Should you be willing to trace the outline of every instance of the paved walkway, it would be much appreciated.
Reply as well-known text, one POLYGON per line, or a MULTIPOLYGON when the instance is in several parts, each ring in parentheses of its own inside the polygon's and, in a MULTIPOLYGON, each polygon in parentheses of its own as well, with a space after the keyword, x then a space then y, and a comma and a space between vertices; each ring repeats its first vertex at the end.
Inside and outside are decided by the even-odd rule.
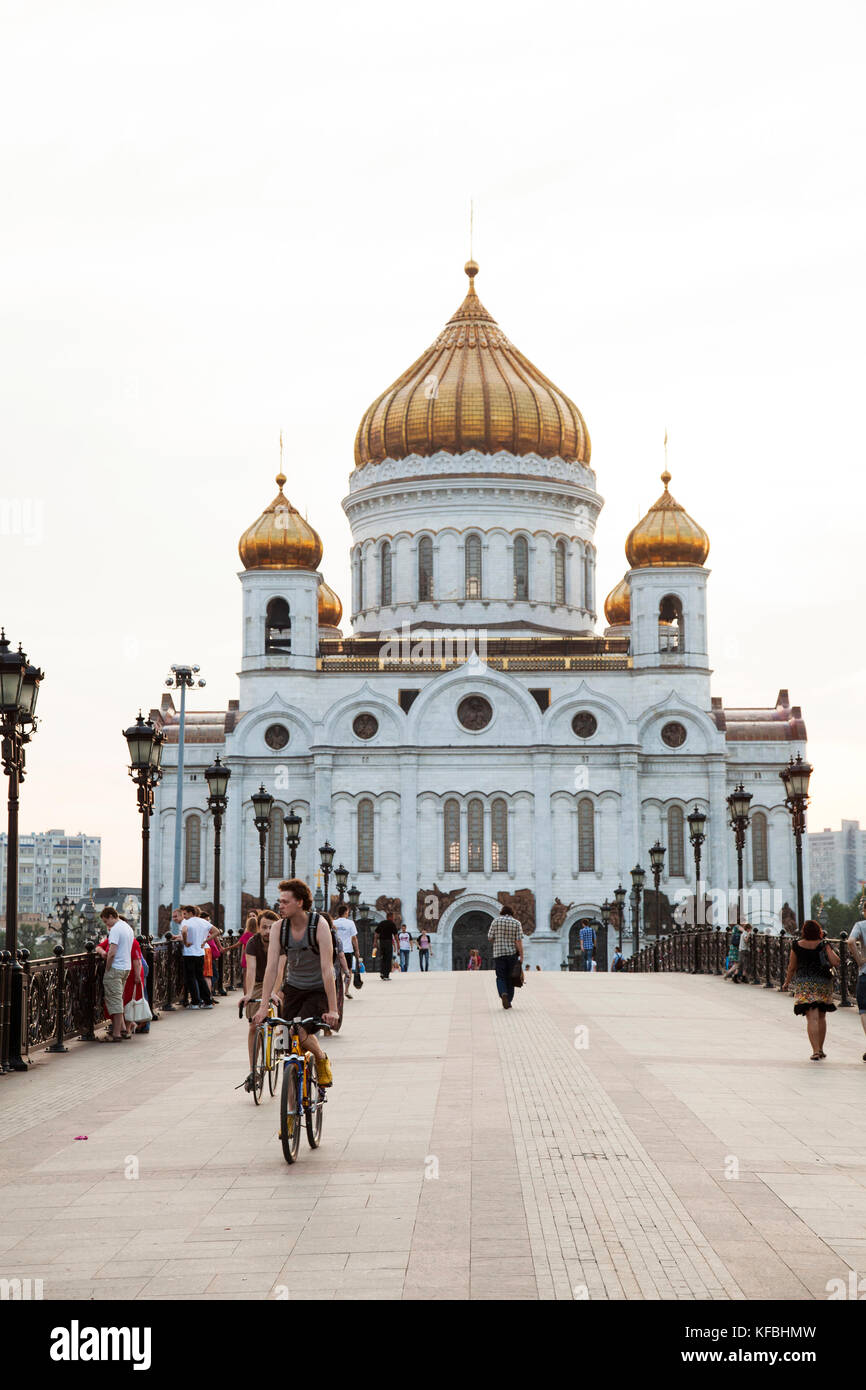
POLYGON ((827 1061, 811 1064, 803 1024, 793 1017, 790 997, 709 977, 533 974, 509 1013, 499 1007, 491 973, 396 976, 386 987, 374 974, 346 1010, 345 1032, 329 1043, 335 1074, 321 1149, 286 1167, 277 1137, 278 1101, 265 1098, 260 1109, 236 1085, 245 1073, 244 1033, 231 995, 213 1012, 166 1014, 149 1035, 117 1047, 78 1044, 64 1057, 42 1057, 28 1075, 0 1077, 0 1278, 42 1278, 45 1298, 256 1298, 659 1299, 825 1298, 828 1280, 866 1269, 866 1047, 856 1010, 838 1011, 830 1020, 827 1061))

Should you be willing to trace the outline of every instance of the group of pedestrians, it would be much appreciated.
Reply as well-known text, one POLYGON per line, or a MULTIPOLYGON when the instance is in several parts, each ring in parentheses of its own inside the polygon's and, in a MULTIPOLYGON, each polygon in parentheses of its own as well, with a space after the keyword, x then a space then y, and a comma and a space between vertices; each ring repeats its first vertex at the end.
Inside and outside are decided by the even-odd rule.
POLYGON ((431 938, 429 932, 423 931, 414 939, 404 925, 396 925, 393 916, 390 912, 374 929, 374 935, 376 939, 374 954, 378 959, 380 979, 389 980, 394 964, 394 949, 399 952, 399 972, 404 973, 409 970, 412 949, 418 949, 419 967, 422 972, 428 972, 431 948, 431 938))

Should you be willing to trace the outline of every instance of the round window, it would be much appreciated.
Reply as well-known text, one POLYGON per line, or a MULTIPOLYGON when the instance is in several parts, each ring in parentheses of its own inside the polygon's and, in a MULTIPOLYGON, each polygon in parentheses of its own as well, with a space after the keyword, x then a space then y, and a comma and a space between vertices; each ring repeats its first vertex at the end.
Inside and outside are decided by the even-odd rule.
POLYGON ((478 695, 473 695, 464 698, 458 706, 457 713, 458 720, 463 727, 472 731, 478 731, 486 727, 491 721, 493 714, 492 706, 485 697, 478 695))
POLYGON ((356 716, 353 722, 353 730, 356 736, 362 739, 368 740, 374 737, 378 730, 378 721, 372 713, 368 712, 364 712, 356 716))
POLYGON ((668 747, 675 748, 681 747, 685 743, 687 736, 686 728, 680 723, 673 721, 668 723, 662 728, 661 733, 662 740, 668 747))
POLYGON ((264 736, 267 746, 276 751, 283 749, 289 743, 290 737, 289 730, 284 726, 280 724, 273 724, 267 728, 264 736))
POLYGON ((591 737, 597 731, 597 721, 594 715, 588 711, 580 711, 574 715, 572 722, 572 727, 573 731, 577 737, 584 739, 591 737))

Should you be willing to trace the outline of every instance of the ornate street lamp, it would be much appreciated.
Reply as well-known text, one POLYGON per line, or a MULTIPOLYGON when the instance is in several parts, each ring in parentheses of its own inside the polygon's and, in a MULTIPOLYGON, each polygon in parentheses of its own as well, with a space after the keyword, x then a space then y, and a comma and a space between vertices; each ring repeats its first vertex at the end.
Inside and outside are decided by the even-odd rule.
POLYGON ((205 775, 209 791, 207 806, 213 817, 214 831, 214 886, 213 890, 214 920, 217 930, 221 930, 220 915, 220 868, 222 819, 227 809, 227 788, 231 773, 229 768, 223 765, 218 754, 213 765, 206 770, 205 775))
POLYGON ((329 898, 328 893, 330 876, 335 850, 326 839, 325 843, 319 850, 322 873, 324 877, 324 899, 326 906, 326 910, 328 910, 329 898))
POLYGON ((339 904, 343 903, 344 897, 348 882, 349 870, 341 863, 335 871, 335 880, 339 896, 339 904))
POLYGON ((805 918, 802 852, 802 839, 806 826, 805 811, 809 801, 809 782, 814 768, 798 754, 796 759, 792 758, 786 768, 779 774, 785 789, 785 804, 791 814, 796 846, 796 864, 798 915, 799 925, 801 929, 805 918))
POLYGON ((63 899, 55 903, 55 911, 61 926, 61 933, 62 955, 67 954, 67 945, 68 925, 75 913, 75 904, 65 894, 63 899))
POLYGON ((350 907, 350 914, 353 921, 357 920, 356 919, 360 895, 360 890, 356 885, 348 890, 347 895, 350 907))
POLYGON ((260 854, 260 882, 259 905, 263 910, 266 906, 265 897, 265 860, 268 834, 270 829, 270 817, 274 799, 267 791, 262 783, 258 792, 254 793, 251 798, 254 814, 254 824, 259 834, 260 854))
POLYGON ((300 840, 300 830, 302 823, 302 818, 293 810, 284 817, 284 823, 288 847, 290 852, 291 870, 290 875, 293 879, 296 875, 296 855, 300 840))
POLYGON ((20 1053, 24 1019, 24 974, 17 951, 19 829, 19 805, 20 783, 25 779, 25 748, 36 728, 35 709, 43 672, 29 661, 20 646, 17 652, 12 652, 4 629, 0 629, 0 728, 3 769, 8 778, 8 810, 6 874, 6 927, 5 946, 10 955, 11 976, 9 1002, 9 1054, 4 1070, 27 1071, 27 1064, 20 1053))
POLYGON ((694 851, 696 889, 695 898, 695 928, 705 927, 706 923, 704 897, 701 891, 700 866, 701 860, 701 850, 706 838, 706 829, 707 815, 697 805, 687 818, 690 840, 694 851), (700 913, 698 907, 699 897, 702 905, 700 913))
POLYGON ((640 914, 642 902, 644 885, 646 874, 640 865, 636 865, 631 871, 632 886, 631 895, 633 939, 633 955, 637 955, 640 948, 640 914))
POLYGON ((165 679, 166 687, 180 689, 180 703, 178 733, 177 773, 175 807, 175 831, 172 900, 172 910, 177 911, 180 906, 181 859, 181 846, 183 811, 183 780, 185 737, 185 709, 186 691, 196 686, 203 689, 207 682, 199 677, 200 665, 192 665, 172 664, 170 676, 165 679))
POLYGON ((653 876, 655 891, 655 933, 657 941, 660 935, 660 892, 659 888, 666 850, 657 839, 650 851, 651 871, 653 876))
POLYGON ((623 942, 624 908, 627 892, 621 883, 614 892, 617 914, 618 936, 618 950, 622 954, 623 942))
POLYGON ((154 802, 154 789, 161 776, 161 763, 163 736, 155 727, 150 719, 144 721, 140 710, 136 723, 123 732, 128 745, 130 764, 128 771, 137 789, 138 809, 142 819, 141 878, 141 930, 145 936, 150 936, 149 876, 149 860, 150 823, 154 802))
POLYGON ((321 886, 318 884, 315 890, 313 902, 316 911, 321 912, 324 908, 325 901, 321 886))
POLYGON ((738 887, 736 921, 738 925, 741 920, 741 909, 743 890, 743 857, 746 829, 749 823, 749 810, 752 794, 745 791, 741 782, 727 798, 731 827, 734 831, 737 854, 738 874, 738 887))

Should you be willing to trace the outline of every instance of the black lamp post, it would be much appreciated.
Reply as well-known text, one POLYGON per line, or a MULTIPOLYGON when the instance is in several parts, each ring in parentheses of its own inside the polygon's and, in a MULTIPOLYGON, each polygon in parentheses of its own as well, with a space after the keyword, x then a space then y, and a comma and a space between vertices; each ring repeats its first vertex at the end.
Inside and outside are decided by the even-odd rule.
POLYGON ((350 907, 350 914, 353 921, 357 920, 356 919, 360 895, 360 890, 356 885, 348 890, 347 895, 350 907))
POLYGON ((601 925, 598 935, 597 966, 598 971, 607 971, 608 957, 608 936, 610 921, 614 905, 610 900, 606 899, 600 909, 601 925))
POLYGON ((17 652, 12 652, 4 630, 0 628, 0 727, 3 769, 8 778, 8 808, 6 876, 7 880, 5 948, 10 954, 11 977, 9 1002, 9 1054, 5 1070, 26 1071, 28 1067, 21 1054, 24 1013, 24 974, 17 951, 19 830, 19 802, 20 784, 25 778, 25 748, 36 728, 35 710, 40 684, 45 675, 39 668, 29 663, 20 646, 17 652))
POLYGON ((655 891, 655 933, 657 940, 660 935, 660 891, 659 886, 663 868, 666 849, 657 840, 649 852, 655 891))
POLYGON ((296 876, 296 855, 300 840, 300 830, 303 819, 293 810, 284 817, 287 843, 290 852, 291 874, 292 879, 296 876))
POLYGON ((738 874, 738 887, 736 920, 738 925, 741 920, 741 909, 743 890, 743 855, 746 829, 749 822, 749 808, 752 797, 751 793, 746 793, 741 782, 727 798, 731 826, 734 831, 737 854, 738 874))
POLYGON ((324 901, 326 906, 326 910, 329 910, 329 883, 335 850, 326 839, 325 844, 319 848, 322 873, 324 878, 324 901))
POLYGON ((620 882, 614 893, 617 915, 618 937, 618 950, 622 954, 623 944, 624 908, 627 892, 620 882))
POLYGON ((124 731, 130 758, 129 774, 137 789, 138 808, 142 819, 141 880, 141 931, 146 936, 150 935, 149 881, 149 857, 150 823, 154 801, 154 789, 161 776, 161 761, 163 741, 162 733, 156 730, 151 720, 144 721, 140 710, 137 722, 124 731))
POLYGON ((213 765, 206 770, 205 775, 209 790, 208 801, 208 808, 213 817, 214 831, 214 886, 213 890, 214 922, 219 932, 221 928, 220 917, 220 868, 222 819, 227 807, 227 786, 231 775, 230 769, 224 766, 218 754, 213 765))
POLYGON ((348 884, 349 870, 341 863, 335 871, 335 880, 339 896, 339 904, 343 903, 346 890, 348 884))
POLYGON ((696 891, 695 898, 695 928, 706 927, 704 905, 704 898, 701 888, 700 870, 701 858, 701 850, 706 838, 706 827, 707 815, 696 806, 687 818, 690 839, 694 854, 696 891), (701 908, 700 913, 698 906, 700 896, 701 908))
POLYGON ((637 864, 631 871, 632 885, 632 916, 633 938, 633 955, 637 955, 640 948, 640 913, 646 872, 637 864))
POLYGON ((63 899, 55 904, 55 911, 61 926, 61 933, 62 955, 67 954, 68 925, 75 913, 75 905, 65 894, 63 899))
POLYGON ((266 908, 265 895, 265 862, 267 839, 270 828, 270 817, 274 799, 261 783, 259 791, 253 794, 251 798, 254 812, 254 824, 259 833, 260 853, 260 883, 259 904, 262 909, 266 908))
POLYGON ((317 885, 313 899, 314 906, 317 912, 321 912, 324 908, 325 901, 321 886, 322 885, 317 885))
POLYGON ((799 925, 802 930, 805 917, 802 846, 802 838, 806 828, 805 810, 809 800, 809 782, 814 768, 798 754, 779 775, 783 782, 785 790, 785 804, 792 816, 792 825, 796 846, 796 864, 798 915, 799 925))

